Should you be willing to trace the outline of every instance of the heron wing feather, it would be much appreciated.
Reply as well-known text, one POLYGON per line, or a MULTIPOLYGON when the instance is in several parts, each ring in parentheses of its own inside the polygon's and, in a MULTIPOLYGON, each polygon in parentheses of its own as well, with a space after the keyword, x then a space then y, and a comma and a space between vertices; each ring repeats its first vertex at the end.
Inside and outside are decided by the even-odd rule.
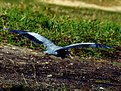
POLYGON ((77 44, 73 44, 66 46, 65 46, 57 50, 67 49, 72 48, 80 48, 78 47, 87 48, 89 47, 94 48, 111 48, 111 47, 106 45, 93 43, 75 43, 77 44))
POLYGON ((18 34, 25 37, 34 42, 38 44, 43 44, 45 48, 46 47, 47 48, 53 45, 54 45, 51 41, 42 36, 38 34, 33 32, 29 32, 21 30, 15 30, 7 28, 6 28, 3 30, 7 30, 16 34, 18 34))

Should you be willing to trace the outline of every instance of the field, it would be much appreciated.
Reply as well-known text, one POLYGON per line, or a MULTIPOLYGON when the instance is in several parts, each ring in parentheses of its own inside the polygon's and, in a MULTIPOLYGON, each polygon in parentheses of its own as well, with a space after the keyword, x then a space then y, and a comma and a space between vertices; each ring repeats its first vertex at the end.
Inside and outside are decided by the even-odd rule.
MULTIPOLYGON (((6 54, 7 52, 0 51, 1 55, 0 57, 1 62, 5 61, 7 63, 1 63, 1 67, 5 70, 6 68, 2 67, 2 65, 8 66, 7 62, 9 63, 9 59, 13 60, 15 64, 9 65, 9 71, 13 67, 16 71, 16 65, 16 61, 26 62, 26 65, 20 63, 17 67, 22 67, 25 72, 29 72, 29 71, 34 73, 31 67, 33 63, 35 64, 36 70, 40 70, 46 73, 42 75, 38 72, 38 78, 33 79, 38 81, 38 83, 45 81, 44 85, 44 89, 48 89, 48 87, 55 88, 57 85, 54 84, 58 83, 60 87, 66 86, 62 90, 66 91, 67 88, 80 89, 78 85, 80 84, 85 86, 87 82, 88 84, 87 89, 93 89, 89 86, 96 84, 95 87, 98 85, 95 83, 99 83, 98 86, 102 86, 109 83, 110 87, 105 89, 115 89, 115 88, 119 91, 121 83, 120 73, 121 65, 120 60, 121 62, 121 22, 121 12, 116 12, 106 11, 88 8, 69 7, 65 6, 50 4, 34 1, 28 1, 30 0, 16 2, 16 0, 11 0, 11 3, 7 0, 1 1, 0 14, 0 43, 1 49, 5 48, 2 46, 10 45, 26 48, 32 49, 34 51, 40 52, 44 50, 44 47, 31 42, 23 37, 8 32, 3 30, 3 26, 9 28, 29 31, 38 33, 52 41, 58 45, 63 46, 74 43, 83 42, 92 42, 104 44, 108 45, 113 47, 113 49, 99 49, 87 48, 89 49, 81 48, 71 49, 71 55, 75 59, 70 59, 69 55, 66 59, 59 59, 55 57, 49 57, 48 55, 44 55, 40 57, 36 56, 35 55, 31 57, 32 54, 27 53, 27 55, 21 59, 22 56, 18 57, 19 55, 15 54, 10 52, 10 54, 6 54), (40 80, 40 77, 44 77, 44 75, 50 76, 49 74, 55 75, 51 78, 43 78, 47 80, 40 80), (69 85, 68 80, 76 81, 71 85, 69 85), (40 61, 44 60, 48 61, 43 65, 40 61), (86 78, 80 83, 80 80, 84 77, 86 78), (62 66, 70 66, 67 69, 62 66), (90 75, 91 71, 96 75, 90 75), (26 69, 25 65, 26 66, 30 67, 30 69, 26 69), (18 60, 15 60, 14 61, 16 55, 18 60), (51 73, 55 69, 55 73, 51 73), (62 81, 63 85, 62 84, 58 81, 62 81), (104 78, 102 74, 106 75, 104 78), (99 74, 96 73, 100 70, 99 74), (47 62, 50 65, 46 65, 47 62), (74 66, 78 64, 78 67, 74 66), (63 72, 64 76, 61 76, 63 72), (73 78, 74 75, 77 78, 73 78), (53 84, 49 83, 53 81, 53 84), (112 74, 116 71, 117 73, 112 74), (35 59, 30 59, 33 57, 35 59), (31 61, 35 61, 33 62, 31 64, 31 61), (56 64, 58 66, 53 66, 56 64), (46 68, 41 68, 46 66, 46 68), (83 68, 84 72, 81 70, 83 68), (66 83, 65 81, 61 79, 65 79, 66 83), (113 87, 114 83, 116 85, 113 87), (57 78, 56 80, 55 82, 55 78, 57 78), (50 64, 52 67, 51 69, 50 64), (78 72, 75 71, 78 70, 78 72)), ((22 78, 28 77, 26 73, 19 72, 22 71, 18 68, 17 70, 19 70, 18 74, 24 74, 26 76, 22 78)), ((28 78, 31 83, 32 78, 28 78)), ((114 5, 118 2, 115 0, 114 5)), ((40 87, 43 85, 42 82, 40 87)), ((26 81, 24 80, 27 85, 26 81)), ((111 6, 113 5, 108 5, 111 6)), ((97 89, 99 88, 94 88, 97 89)), ((109 90, 104 90, 107 91, 109 90)))
MULTIPOLYGON (((120 6, 121 4, 121 0, 78 0, 81 1, 88 3, 95 4, 103 6, 120 6)), ((72 1, 73 1, 74 0, 72 0, 72 1)))

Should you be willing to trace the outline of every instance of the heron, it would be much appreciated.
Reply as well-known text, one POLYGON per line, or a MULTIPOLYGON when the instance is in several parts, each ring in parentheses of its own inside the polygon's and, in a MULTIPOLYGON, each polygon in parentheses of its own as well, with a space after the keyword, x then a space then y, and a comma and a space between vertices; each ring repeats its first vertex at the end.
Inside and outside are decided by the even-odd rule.
POLYGON ((58 46, 56 45, 51 41, 37 33, 33 32, 30 32, 22 30, 16 30, 9 28, 4 28, 4 30, 8 30, 10 32, 23 36, 28 39, 38 44, 40 44, 44 45, 45 49, 44 53, 46 54, 53 55, 58 57, 65 58, 68 53, 69 55, 69 49, 72 48, 80 48, 78 47, 85 48, 90 48, 88 47, 95 48, 107 48, 108 49, 113 47, 111 47, 103 44, 95 43, 87 42, 85 43, 81 42, 83 43, 78 43, 72 44, 65 46, 58 46))

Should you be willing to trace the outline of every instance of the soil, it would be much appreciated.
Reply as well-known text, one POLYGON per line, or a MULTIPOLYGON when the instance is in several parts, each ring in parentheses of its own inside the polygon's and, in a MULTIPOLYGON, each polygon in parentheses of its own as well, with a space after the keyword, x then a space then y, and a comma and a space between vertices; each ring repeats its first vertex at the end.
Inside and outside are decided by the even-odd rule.
MULTIPOLYGON (((120 5, 118 6, 106 6, 108 7, 104 6, 100 6, 95 4, 91 4, 80 1, 76 0, 72 1, 73 0, 42 0, 43 1, 43 2, 51 4, 61 5, 66 6, 73 7, 86 8, 92 8, 101 10, 110 11, 117 12, 121 12, 121 6, 120 5)), ((41 1, 41 0, 39 0, 37 1, 41 1)))
POLYGON ((46 55, 40 52, 25 48, 21 48, 14 46, 6 45, 8 46, 3 45, 5 46, 0 46, 0 87, 3 88, 9 88, 13 89, 16 85, 24 85, 25 87, 28 91, 35 91, 39 90, 46 91, 51 91, 59 89, 63 91, 67 90, 68 91, 120 91, 121 89, 121 59, 119 58, 115 59, 111 59, 91 58, 79 59, 78 57, 74 57, 73 59, 68 58, 62 59, 54 56, 46 55))

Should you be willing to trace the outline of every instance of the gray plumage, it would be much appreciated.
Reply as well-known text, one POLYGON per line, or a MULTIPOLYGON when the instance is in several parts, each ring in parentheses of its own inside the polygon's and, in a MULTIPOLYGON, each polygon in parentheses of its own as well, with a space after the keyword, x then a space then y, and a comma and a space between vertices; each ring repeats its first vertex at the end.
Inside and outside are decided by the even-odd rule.
POLYGON ((21 30, 15 30, 8 28, 4 28, 4 30, 7 30, 16 34, 18 34, 25 37, 34 42, 38 44, 43 44, 46 49, 44 52, 46 54, 48 54, 58 56, 63 58, 69 53, 68 50, 70 48, 80 47, 84 47, 88 48, 86 47, 99 48, 112 48, 106 45, 93 43, 88 43, 90 42, 86 43, 80 43, 72 44, 67 46, 61 47, 62 46, 57 46, 52 42, 44 37, 38 34, 33 32, 29 32, 21 30))

